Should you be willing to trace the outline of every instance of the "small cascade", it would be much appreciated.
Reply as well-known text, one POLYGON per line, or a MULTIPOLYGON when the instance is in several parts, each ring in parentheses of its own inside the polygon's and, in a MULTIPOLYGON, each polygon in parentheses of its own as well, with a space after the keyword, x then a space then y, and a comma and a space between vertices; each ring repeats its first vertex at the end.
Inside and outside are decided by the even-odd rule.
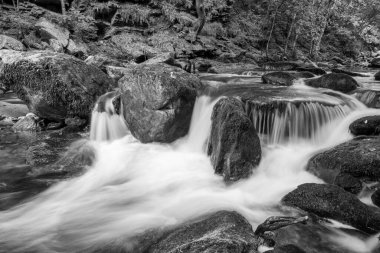
POLYGON ((283 143, 287 141, 296 141, 300 139, 310 139, 315 140, 319 131, 327 124, 348 114, 351 110, 348 105, 341 105, 327 104, 316 102, 279 101, 274 104, 263 104, 247 103, 247 110, 259 134, 261 134, 265 143, 270 144, 283 143))
POLYGON ((124 136, 129 132, 124 119, 122 110, 123 106, 121 104, 119 115, 113 103, 117 92, 109 92, 99 98, 92 113, 91 124, 90 139, 98 141, 106 141, 118 139, 124 136))

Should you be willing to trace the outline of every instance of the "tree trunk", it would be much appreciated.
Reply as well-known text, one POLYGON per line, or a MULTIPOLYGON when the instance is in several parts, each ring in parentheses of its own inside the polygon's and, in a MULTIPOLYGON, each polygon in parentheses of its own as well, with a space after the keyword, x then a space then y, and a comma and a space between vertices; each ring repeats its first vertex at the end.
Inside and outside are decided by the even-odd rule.
POLYGON ((286 40, 283 54, 286 55, 289 42, 292 32, 295 22, 297 14, 295 13, 292 18, 292 20, 288 33, 286 40))
POLYGON ((61 0, 62 15, 66 15, 65 2, 65 0, 61 0))
POLYGON ((196 39, 203 28, 206 20, 206 17, 204 5, 204 0, 196 0, 196 9, 198 17, 198 26, 196 31, 195 38, 196 39))
POLYGON ((284 0, 279 4, 278 4, 275 10, 274 16, 272 22, 270 31, 267 42, 266 49, 266 58, 269 59, 268 55, 269 53, 269 46, 272 36, 275 25, 276 20, 278 12, 279 9, 284 2, 286 0, 284 0))
POLYGON ((297 26, 295 30, 295 35, 292 47, 292 51, 294 55, 295 54, 296 46, 299 34, 299 29, 297 26))

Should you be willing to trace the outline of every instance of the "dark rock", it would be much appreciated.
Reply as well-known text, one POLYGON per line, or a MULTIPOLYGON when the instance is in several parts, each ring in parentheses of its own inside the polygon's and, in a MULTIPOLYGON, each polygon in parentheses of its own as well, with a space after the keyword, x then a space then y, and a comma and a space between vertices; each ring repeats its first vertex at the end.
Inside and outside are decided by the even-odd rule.
POLYGON ((121 90, 121 98, 124 110, 124 115, 129 129, 136 138, 145 143, 150 142, 171 142, 187 134, 189 127, 193 108, 198 89, 202 87, 200 80, 194 75, 188 73, 179 68, 173 67, 165 64, 149 65, 143 64, 130 69, 119 81, 119 86, 121 90))
POLYGON ((259 164, 261 157, 261 150, 260 141, 255 129, 251 121, 248 117, 244 110, 243 103, 235 98, 223 98, 217 102, 213 109, 212 120, 212 126, 208 150, 212 163, 217 174, 223 175, 225 181, 236 181, 240 179, 249 177, 255 167, 259 164))
POLYGON ((44 51, 39 51, 21 52, 9 50, 0 50, 0 57, 2 60, 2 64, 0 64, 0 82, 2 82, 10 89, 14 90, 19 98, 26 102, 30 111, 42 118, 54 121, 62 121, 66 118, 71 118, 77 116, 85 119, 89 117, 94 104, 98 96, 103 94, 112 88, 113 82, 109 77, 98 68, 86 64, 82 61, 69 55, 44 51))
POLYGON ((283 61, 285 62, 272 62, 264 63, 262 66, 263 69, 266 70, 284 71, 289 70, 294 70, 302 66, 301 65, 301 64, 297 62, 283 61))
POLYGON ((380 207, 380 189, 377 189, 371 196, 372 203, 377 206, 380 207))
POLYGON ((369 137, 367 138, 357 138, 344 143, 316 155, 310 159, 307 166, 307 170, 324 180, 325 182, 338 185, 343 182, 345 182, 342 186, 346 189, 351 191, 352 193, 357 194, 360 190, 357 189, 358 185, 358 181, 352 179, 348 180, 340 177, 346 177, 345 173, 362 181, 376 181, 380 179, 380 138, 376 137, 369 137), (346 184, 351 181, 353 184, 351 187, 346 184))
POLYGON ((320 68, 314 67, 299 67, 295 69, 298 71, 305 71, 310 72, 316 75, 324 75, 328 73, 324 70, 320 68))
POLYGON ((330 73, 332 74, 327 74, 317 78, 305 80, 305 84, 312 87, 317 88, 326 88, 346 93, 350 92, 356 89, 359 85, 356 80, 352 78, 352 77, 345 74, 335 73, 330 73))
POLYGON ((352 134, 356 136, 359 135, 380 135, 380 115, 375 115, 377 116, 370 116, 361 118, 357 120, 350 124, 349 128, 352 134))
POLYGON ((41 131, 42 129, 42 128, 39 123, 38 117, 33 114, 29 114, 22 118, 13 125, 12 129, 15 131, 41 131))
POLYGON ((262 79, 263 83, 268 83, 268 84, 284 86, 289 86, 293 85, 295 80, 302 78, 311 78, 315 76, 312 73, 308 72, 272 72, 266 74, 262 76, 262 79))
POLYGON ((20 51, 25 51, 26 49, 24 45, 19 41, 11 37, 4 35, 0 35, 0 49, 8 49, 20 51))
POLYGON ((368 107, 371 108, 380 108, 380 91, 375 90, 359 89, 355 91, 354 95, 357 99, 368 107))
POLYGON ((380 57, 376 58, 374 58, 371 62, 369 66, 370 67, 376 68, 380 68, 380 57))
POLYGON ((282 203, 288 206, 296 207, 308 212, 312 213, 321 217, 333 219, 352 226, 367 233, 373 234, 380 231, 380 211, 378 211, 369 207, 363 203, 354 195, 345 191, 339 187, 334 185, 308 183, 299 186, 293 191, 289 193, 282 199, 282 203))
POLYGON ((162 252, 181 252, 185 253, 196 252, 201 252, 246 253, 253 252, 257 249, 258 242, 253 233, 252 228, 248 221, 237 212, 221 211, 201 219, 197 221, 179 226, 178 228, 164 236, 160 241, 151 246, 149 252, 155 253, 162 252))
POLYGON ((376 80, 380 81, 380 71, 378 72, 374 75, 375 80, 376 80))
POLYGON ((282 228, 276 231, 274 236, 275 244, 274 248, 273 253, 320 253, 354 253, 354 252, 336 242, 331 238, 338 237, 334 230, 315 221, 310 220, 307 224, 298 224, 282 228))
POLYGON ((368 75, 363 74, 355 72, 345 70, 341 69, 334 68, 330 70, 334 73, 342 73, 350 76, 357 77, 368 77, 368 75))

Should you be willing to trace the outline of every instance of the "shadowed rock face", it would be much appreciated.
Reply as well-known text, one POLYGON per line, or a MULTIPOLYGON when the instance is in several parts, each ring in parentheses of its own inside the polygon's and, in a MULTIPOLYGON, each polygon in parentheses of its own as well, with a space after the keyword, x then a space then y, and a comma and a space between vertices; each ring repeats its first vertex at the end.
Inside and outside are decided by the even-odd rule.
POLYGON ((298 207, 303 210, 325 218, 330 218, 352 226, 367 233, 373 234, 380 232, 380 211, 372 208, 363 203, 354 195, 345 191, 341 188, 335 185, 317 184, 307 183, 309 184, 303 184, 299 186, 293 191, 289 193, 282 199, 282 203, 288 206, 298 207))
POLYGON ((123 78, 119 80, 119 86, 121 90, 121 100, 123 105, 125 118, 131 133, 143 143, 152 142, 171 142, 187 134, 189 128, 193 108, 198 90, 202 87, 200 80, 194 75, 188 73, 179 68, 174 67, 164 64, 157 64, 155 65, 139 65, 126 71, 123 78))
POLYGON ((312 87, 317 88, 326 88, 346 93, 350 92, 356 89, 359 85, 355 79, 348 75, 340 73, 330 73, 332 74, 327 74, 322 76, 318 78, 313 79, 305 80, 305 84, 312 87))
POLYGON ((380 135, 380 115, 376 115, 378 116, 372 116, 364 117, 353 122, 349 127, 350 130, 353 135, 380 135))
POLYGON ((222 98, 214 107, 212 117, 212 127, 208 149, 208 153, 211 157, 212 163, 217 174, 223 175, 225 181, 236 181, 240 179, 249 177, 255 167, 259 164, 261 157, 261 150, 260 141, 252 122, 250 120, 244 110, 242 102, 235 98, 222 98))
POLYGON ((349 141, 316 155, 311 158, 307 166, 307 170, 324 180, 325 182, 338 185, 350 192, 355 194, 359 193, 362 188, 362 181, 376 181, 380 179, 380 138, 376 137, 368 137, 366 138, 358 138, 349 141))
POLYGON ((65 118, 77 116, 81 118, 88 118, 95 102, 98 97, 111 89, 113 85, 113 81, 104 73, 100 69, 86 64, 80 60, 64 54, 42 51, 19 52, 10 50, 0 50, 0 57, 2 60, 0 63, 0 81, 8 88, 14 90, 19 98, 25 101, 30 111, 40 117, 54 121, 63 121, 65 118))
POLYGON ((370 67, 376 68, 380 68, 380 57, 373 59, 370 64, 370 67))
POLYGON ((380 71, 376 73, 374 77, 376 78, 374 79, 380 81, 380 71))

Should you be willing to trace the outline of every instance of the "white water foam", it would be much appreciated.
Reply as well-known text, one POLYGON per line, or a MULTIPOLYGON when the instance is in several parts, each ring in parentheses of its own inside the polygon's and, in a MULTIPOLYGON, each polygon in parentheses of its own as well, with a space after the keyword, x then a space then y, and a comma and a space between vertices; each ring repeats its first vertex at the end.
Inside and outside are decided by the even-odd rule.
MULTIPOLYGON (((129 136, 111 142, 97 143, 97 160, 90 170, 83 176, 59 183, 25 204, 0 213, 0 245, 9 252, 23 252, 27 250, 41 252, 83 252, 95 245, 102 245, 113 240, 122 238, 128 246, 132 246, 134 237, 149 229, 162 228, 178 224, 203 214, 219 210, 236 210, 246 217, 255 228, 269 216, 281 214, 278 204, 282 197, 302 183, 322 181, 304 170, 307 161, 314 153, 353 138, 348 131, 349 124, 355 119, 368 115, 379 114, 379 110, 361 109, 329 122, 315 136, 317 142, 303 141, 278 144, 263 147, 263 159, 251 177, 229 186, 225 185, 221 177, 214 174, 209 158, 202 151, 208 135, 213 101, 209 98, 205 97, 197 99, 189 135, 175 145, 163 144, 143 144, 132 141, 129 136)), ((336 240, 346 243, 347 237, 336 240)), ((364 244, 371 246, 372 241, 364 244)))

